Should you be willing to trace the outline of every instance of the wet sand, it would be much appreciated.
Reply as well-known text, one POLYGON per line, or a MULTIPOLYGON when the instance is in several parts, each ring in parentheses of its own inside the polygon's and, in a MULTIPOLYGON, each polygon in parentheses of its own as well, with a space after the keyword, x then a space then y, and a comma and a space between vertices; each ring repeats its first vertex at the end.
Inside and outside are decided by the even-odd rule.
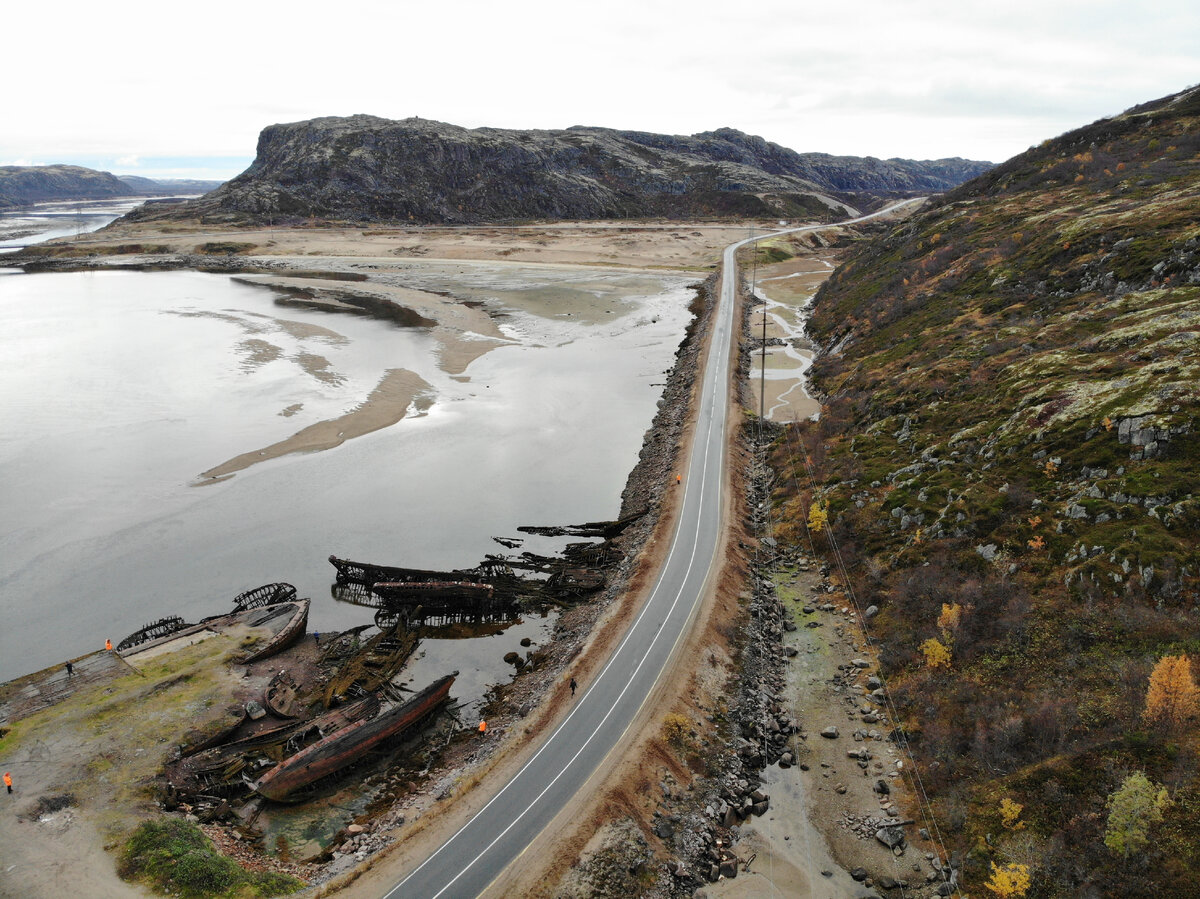
POLYGON ((336 419, 322 421, 305 428, 288 438, 258 450, 241 454, 201 474, 201 483, 214 483, 255 464, 292 453, 313 452, 334 448, 349 440, 390 426, 402 420, 411 409, 421 413, 433 403, 431 386, 417 374, 404 369, 394 369, 388 371, 373 391, 359 407, 336 419))

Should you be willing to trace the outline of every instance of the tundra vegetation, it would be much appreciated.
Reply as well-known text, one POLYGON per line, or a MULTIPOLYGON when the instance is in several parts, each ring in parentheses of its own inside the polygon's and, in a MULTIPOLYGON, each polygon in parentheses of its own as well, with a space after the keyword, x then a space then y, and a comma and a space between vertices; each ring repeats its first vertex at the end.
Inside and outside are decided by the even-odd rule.
POLYGON ((1197 440, 1200 365, 1200 89, 1191 89, 1048 141, 943 196, 906 222, 855 247, 817 296, 809 333, 823 347, 812 376, 825 404, 819 421, 797 426, 815 474, 810 480, 787 439, 775 445, 773 464, 801 475, 782 479, 773 500, 785 522, 780 537, 803 538, 812 508, 823 508, 859 608, 879 607, 867 623, 939 824, 961 863, 964 888, 1001 896, 1193 896, 1200 863, 1200 726, 1193 664, 1200 645, 1200 444, 1197 440))

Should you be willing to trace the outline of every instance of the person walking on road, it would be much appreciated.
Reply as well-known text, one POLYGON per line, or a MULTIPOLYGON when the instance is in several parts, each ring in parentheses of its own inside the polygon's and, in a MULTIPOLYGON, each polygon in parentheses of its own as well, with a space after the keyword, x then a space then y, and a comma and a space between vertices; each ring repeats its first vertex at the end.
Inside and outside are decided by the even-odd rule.
POLYGON ((105 645, 105 650, 111 652, 113 648, 112 646, 111 639, 106 638, 105 645))
POLYGON ((572 697, 574 697, 576 692, 577 686, 576 680, 572 677, 569 684, 570 689, 572 697))
POLYGON ((66 672, 69 678, 73 676, 73 665, 69 660, 65 665, 66 672))
POLYGON ((10 772, 5 771, 3 775, 3 781, 7 789, 7 793, 13 794, 12 779, 10 772))

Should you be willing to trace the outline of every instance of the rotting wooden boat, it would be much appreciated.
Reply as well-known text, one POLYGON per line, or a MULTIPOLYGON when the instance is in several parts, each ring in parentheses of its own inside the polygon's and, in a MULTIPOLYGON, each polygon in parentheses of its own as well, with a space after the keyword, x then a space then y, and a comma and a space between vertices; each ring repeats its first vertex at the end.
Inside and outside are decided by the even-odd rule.
POLYGON ((122 639, 117 646, 117 651, 121 652, 151 641, 169 636, 192 626, 178 616, 167 616, 146 625, 122 639))
POLYGON ((408 731, 432 715, 446 700, 458 672, 454 672, 426 687, 406 702, 381 713, 372 719, 352 724, 340 730, 285 759, 254 781, 251 788, 266 799, 282 801, 294 792, 353 763, 381 744, 408 731))
POLYGON ((387 582, 404 582, 461 581, 479 583, 485 579, 481 573, 469 571, 453 571, 449 572, 362 563, 342 559, 330 554, 329 561, 337 571, 336 580, 339 585, 356 584, 369 588, 376 583, 387 582))
POLYGON ((308 598, 293 602, 276 604, 266 607, 261 615, 248 617, 247 622, 250 626, 263 626, 274 617, 289 616, 279 631, 263 645, 239 660, 241 664, 249 664, 274 655, 291 646, 305 635, 310 605, 308 598))
POLYGON ((499 620, 514 619, 518 613, 518 605, 514 597, 497 596, 493 585, 458 581, 434 581, 430 582, 383 582, 374 584, 370 590, 384 602, 383 610, 401 611, 410 624, 433 619, 454 618, 499 620))
POLYGON ((419 636, 403 621, 398 621, 390 628, 375 635, 345 663, 326 685, 323 701, 326 708, 331 707, 349 698, 353 698, 376 690, 398 673, 417 646, 419 636))
POLYGON ((241 593, 234 600, 235 610, 241 611, 288 602, 295 601, 297 594, 296 587, 288 583, 278 582, 264 585, 241 593))
POLYGON ((495 592, 493 585, 482 583, 457 580, 453 581, 428 581, 376 582, 371 587, 372 591, 395 604, 408 605, 426 604, 431 601, 444 600, 460 600, 468 603, 491 600, 495 592))
POLYGON ((271 679, 263 695, 263 705, 275 718, 288 719, 298 717, 297 703, 299 686, 287 670, 283 669, 276 673, 271 679))

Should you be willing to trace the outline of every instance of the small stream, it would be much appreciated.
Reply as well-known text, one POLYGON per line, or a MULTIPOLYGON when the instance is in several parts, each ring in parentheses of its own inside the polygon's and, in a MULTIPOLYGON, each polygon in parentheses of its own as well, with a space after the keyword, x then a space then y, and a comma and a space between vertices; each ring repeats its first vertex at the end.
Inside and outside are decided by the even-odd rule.
MULTIPOLYGON (((807 373, 813 361, 814 348, 806 333, 805 327, 812 298, 819 286, 834 269, 833 263, 826 259, 809 257, 798 261, 805 267, 797 271, 758 279, 753 293, 765 306, 767 339, 778 338, 784 341, 783 345, 769 345, 766 350, 765 375, 767 398, 764 417, 777 421, 795 418, 816 418, 819 414, 819 405, 807 392, 807 373)), ((756 390, 763 375, 762 353, 755 352, 752 362, 750 379, 756 390)), ((752 313, 751 332, 757 339, 762 333, 764 306, 756 306, 752 313)))

